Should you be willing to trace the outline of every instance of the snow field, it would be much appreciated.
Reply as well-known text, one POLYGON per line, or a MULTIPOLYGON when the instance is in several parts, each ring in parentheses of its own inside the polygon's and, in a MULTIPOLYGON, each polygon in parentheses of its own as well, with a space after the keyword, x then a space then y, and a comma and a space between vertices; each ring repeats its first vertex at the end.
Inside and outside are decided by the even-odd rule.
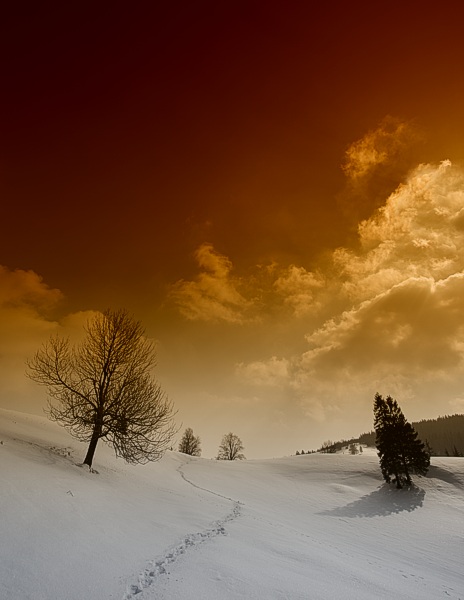
POLYGON ((170 600, 289 599, 293 600, 464 599, 464 458, 433 459, 428 478, 416 478, 412 490, 399 490, 383 484, 376 455, 368 451, 360 455, 307 455, 278 459, 229 462, 193 458, 170 451, 159 463, 132 467, 115 458, 104 444, 98 446, 95 463, 98 475, 78 466, 86 450, 60 427, 40 417, 0 410, 0 527, 0 600, 41 600, 170 600))

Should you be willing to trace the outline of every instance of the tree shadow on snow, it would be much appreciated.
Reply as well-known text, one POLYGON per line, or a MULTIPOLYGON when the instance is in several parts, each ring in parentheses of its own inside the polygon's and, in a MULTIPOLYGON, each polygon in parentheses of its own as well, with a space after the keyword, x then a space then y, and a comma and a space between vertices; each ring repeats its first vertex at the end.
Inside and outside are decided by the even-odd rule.
POLYGON ((399 490, 394 487, 384 483, 381 487, 367 495, 343 507, 339 507, 321 512, 321 515, 352 518, 357 517, 366 517, 387 516, 400 513, 405 511, 411 512, 423 506, 425 495, 425 491, 413 484, 408 488, 404 488, 399 490))
POLYGON ((445 482, 453 485, 460 488, 464 488, 464 482, 458 477, 453 473, 443 468, 436 466, 430 465, 428 473, 428 478, 440 479, 445 482))

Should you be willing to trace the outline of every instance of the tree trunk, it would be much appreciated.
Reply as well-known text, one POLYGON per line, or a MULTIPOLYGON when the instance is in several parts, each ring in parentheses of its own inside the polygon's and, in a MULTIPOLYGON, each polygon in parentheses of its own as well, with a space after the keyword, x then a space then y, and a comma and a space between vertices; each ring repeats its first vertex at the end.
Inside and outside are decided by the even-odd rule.
POLYGON ((84 464, 88 465, 90 470, 92 463, 97 444, 100 437, 102 428, 100 424, 96 422, 94 428, 87 452, 86 456, 84 460, 84 464))
POLYGON ((402 460, 404 471, 406 477, 406 481, 408 485, 411 485, 412 482, 411 479, 408 468, 407 469, 406 460, 404 454, 402 456, 402 460))

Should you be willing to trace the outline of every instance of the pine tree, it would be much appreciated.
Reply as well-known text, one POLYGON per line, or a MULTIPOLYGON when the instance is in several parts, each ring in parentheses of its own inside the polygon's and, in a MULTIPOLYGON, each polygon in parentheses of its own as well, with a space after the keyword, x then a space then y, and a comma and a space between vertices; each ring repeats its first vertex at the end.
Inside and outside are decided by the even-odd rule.
POLYGON ((376 442, 382 475, 387 483, 394 481, 399 489, 403 487, 404 483, 411 485, 411 474, 426 475, 430 464, 430 457, 425 449, 425 445, 417 437, 417 433, 411 424, 407 422, 397 402, 389 396, 385 399, 377 392, 374 402, 374 427, 376 435, 376 442))
POLYGON ((453 457, 462 457, 462 455, 458 450, 456 446, 457 445, 454 445, 453 450, 453 457))

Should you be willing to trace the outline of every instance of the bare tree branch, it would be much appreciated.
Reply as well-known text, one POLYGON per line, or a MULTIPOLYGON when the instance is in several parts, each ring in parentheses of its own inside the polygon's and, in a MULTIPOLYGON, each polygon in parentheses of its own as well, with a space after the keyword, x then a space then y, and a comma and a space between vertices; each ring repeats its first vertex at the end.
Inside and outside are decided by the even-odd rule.
POLYGON ((231 432, 224 435, 220 444, 217 459, 220 460, 240 460, 245 459, 245 455, 242 452, 244 449, 241 439, 236 435, 231 432))
POLYGON ((68 340, 58 337, 51 337, 27 364, 27 375, 35 382, 46 387, 50 397, 47 411, 49 418, 62 424, 79 440, 90 442, 84 463, 91 466, 97 442, 101 437, 114 448, 116 454, 130 463, 142 463, 159 459, 168 447, 176 431, 173 419, 175 413, 172 402, 153 378, 151 372, 156 363, 156 356, 153 343, 144 337, 144 330, 140 322, 133 320, 125 310, 107 311, 87 322, 85 339, 79 346, 71 347, 68 340))
POLYGON ((182 438, 179 444, 179 452, 193 456, 201 456, 201 442, 200 437, 194 435, 192 428, 186 428, 182 438))

